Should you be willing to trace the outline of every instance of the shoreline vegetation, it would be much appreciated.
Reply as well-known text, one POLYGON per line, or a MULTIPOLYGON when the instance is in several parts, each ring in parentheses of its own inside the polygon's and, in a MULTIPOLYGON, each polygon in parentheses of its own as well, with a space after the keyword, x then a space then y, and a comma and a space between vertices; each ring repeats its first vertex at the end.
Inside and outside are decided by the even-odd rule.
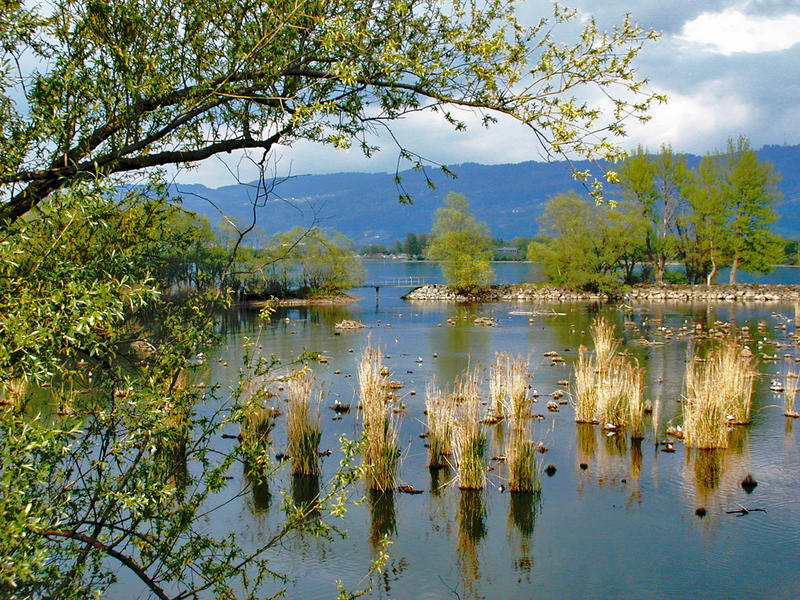
POLYGON ((283 298, 273 297, 265 299, 243 299, 233 303, 237 306, 248 308, 259 309, 266 307, 309 306, 341 306, 356 303, 360 298, 343 293, 333 293, 335 294, 304 297, 287 297, 283 298))
POLYGON ((559 302, 587 301, 654 302, 672 301, 679 302, 740 302, 767 303, 800 302, 800 285, 762 284, 717 284, 709 286, 702 284, 638 284, 631 286, 614 296, 607 294, 577 290, 559 286, 535 284, 505 284, 484 286, 470 293, 461 293, 444 284, 430 284, 416 288, 402 298, 412 301, 454 302, 458 303, 532 301, 559 302))

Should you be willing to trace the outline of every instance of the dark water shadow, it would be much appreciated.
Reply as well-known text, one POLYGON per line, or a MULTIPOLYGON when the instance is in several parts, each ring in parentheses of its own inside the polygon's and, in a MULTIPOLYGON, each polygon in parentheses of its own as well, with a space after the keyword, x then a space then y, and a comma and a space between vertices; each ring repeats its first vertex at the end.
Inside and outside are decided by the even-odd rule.
POLYGON ((386 537, 390 538, 395 537, 397 530, 394 491, 383 492, 376 490, 370 490, 367 496, 370 514, 370 544, 375 551, 380 548, 382 540, 386 537))

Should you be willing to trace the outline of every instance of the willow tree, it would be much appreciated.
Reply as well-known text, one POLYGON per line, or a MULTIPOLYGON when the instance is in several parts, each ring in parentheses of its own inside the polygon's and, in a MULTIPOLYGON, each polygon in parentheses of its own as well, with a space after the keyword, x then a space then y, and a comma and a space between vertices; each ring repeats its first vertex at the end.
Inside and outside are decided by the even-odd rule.
MULTIPOLYGON (((635 74, 632 64, 643 43, 657 34, 640 29, 628 18, 610 33, 601 32, 590 20, 574 43, 557 42, 558 27, 575 18, 575 13, 556 6, 552 15, 527 28, 516 20, 514 2, 498 0, 479 5, 463 0, 447 3, 430 0, 243 1, 167 0, 59 0, 46 6, 4 1, 0 24, 0 222, 10 223, 59 189, 80 181, 119 176, 157 167, 190 165, 221 153, 244 150, 270 151, 277 145, 309 140, 342 148, 357 146, 368 156, 376 150, 370 133, 405 114, 425 108, 439 111, 457 130, 466 127, 456 107, 478 111, 486 125, 505 113, 528 127, 548 151, 611 160, 621 155, 612 138, 624 134, 623 117, 646 119, 651 104, 663 98, 645 90, 646 81, 635 74), (592 86, 615 99, 608 114, 581 99, 592 86)), ((403 147, 400 155, 421 167, 422 157, 403 147)))
MULTIPOLYGON (((17 404, 0 415, 0 596, 82 598, 101 595, 122 568, 140 587, 133 594, 160 598, 259 596, 259 584, 272 575, 266 549, 309 520, 293 514, 280 534, 256 549, 240 543, 234 534, 218 540, 205 527, 213 499, 234 497, 225 475, 243 450, 217 453, 222 428, 241 417, 237 398, 210 398, 214 411, 202 406, 204 396, 179 373, 209 338, 214 327, 205 303, 192 296, 183 304, 171 304, 148 261, 153 249, 178 245, 148 204, 174 171, 229 152, 251 152, 254 161, 265 160, 276 146, 306 140, 339 148, 356 147, 369 157, 376 149, 374 135, 404 115, 425 109, 438 111, 456 130, 466 126, 459 109, 474 111, 489 125, 501 114, 518 120, 548 152, 611 160, 620 156, 614 136, 624 135, 623 117, 645 118, 659 96, 647 91, 632 65, 643 43, 657 36, 627 20, 606 34, 589 20, 574 42, 559 41, 561 27, 572 33, 575 13, 559 8, 530 28, 518 23, 513 1, 355 0, 59 0, 43 3, 0 0, 0 317, 0 396, 17 404), (71 383, 93 391, 69 408, 73 414, 32 420, 25 409, 24 385, 71 383), (143 210, 127 212, 116 194, 132 181, 146 185, 128 198, 143 210), (145 335, 156 353, 143 362, 128 350, 145 335), (608 113, 580 99, 592 97, 593 87, 614 100, 608 113)), ((345 465, 323 497, 339 492, 357 478, 345 465)), ((401 146, 399 155, 419 168, 426 164, 423 157, 401 146)))
POLYGON ((445 206, 437 209, 431 235, 431 240, 426 249, 426 255, 429 259, 440 261, 443 275, 446 282, 458 291, 467 293, 475 291, 477 287, 489 283, 495 276, 490 264, 492 253, 492 240, 486 223, 478 221, 470 210, 468 200, 461 194, 450 192, 444 199, 445 206))
POLYGON ((722 180, 721 186, 727 209, 728 223, 726 244, 731 266, 729 277, 729 284, 736 284, 738 269, 759 273, 769 273, 782 256, 780 238, 769 229, 779 219, 774 207, 780 196, 777 186, 781 176, 775 172, 772 163, 760 161, 756 153, 751 147, 748 139, 741 137, 736 140, 730 139, 723 157, 722 180))
POLYGON ((670 145, 662 145, 660 153, 652 156, 641 146, 623 162, 618 174, 618 181, 623 198, 636 202, 640 207, 642 215, 651 223, 645 239, 645 252, 648 262, 652 265, 656 282, 663 283, 667 263, 675 258, 677 254, 676 230, 681 208, 685 201, 684 196, 688 171, 685 155, 675 154, 670 145))

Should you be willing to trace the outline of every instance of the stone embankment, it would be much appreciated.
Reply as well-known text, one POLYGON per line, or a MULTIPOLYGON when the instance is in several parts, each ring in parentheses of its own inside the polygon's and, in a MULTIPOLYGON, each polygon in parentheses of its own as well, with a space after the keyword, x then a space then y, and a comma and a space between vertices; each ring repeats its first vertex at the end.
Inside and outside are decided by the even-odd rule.
MULTIPOLYGON (((646 285, 635 285, 616 299, 623 302, 712 302, 789 303, 800 302, 800 285, 714 285, 709 287, 702 285, 646 285)), ((413 290, 403 299, 416 301, 461 302, 537 301, 548 302, 609 301, 608 295, 576 291, 558 287, 522 284, 520 285, 500 285, 490 286, 475 294, 461 294, 444 285, 426 285, 413 290)))

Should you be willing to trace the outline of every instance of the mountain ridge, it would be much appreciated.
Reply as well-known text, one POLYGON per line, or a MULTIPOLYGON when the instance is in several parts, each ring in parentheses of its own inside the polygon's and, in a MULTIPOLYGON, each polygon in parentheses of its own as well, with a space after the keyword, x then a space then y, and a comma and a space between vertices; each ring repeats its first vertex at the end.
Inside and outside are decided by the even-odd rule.
MULTIPOLYGON (((598 168, 585 161, 527 162, 490 165, 472 162, 448 166, 457 176, 453 179, 438 169, 427 170, 425 174, 411 170, 400 173, 400 188, 391 173, 348 172, 298 175, 278 182, 272 196, 258 212, 259 226, 270 234, 297 226, 318 225, 327 230, 337 230, 351 238, 358 246, 374 243, 387 244, 405 236, 407 232, 426 232, 430 230, 436 209, 440 207, 446 194, 452 191, 465 194, 476 218, 487 223, 493 236, 509 240, 517 236, 533 236, 538 230, 537 218, 543 211, 547 199, 554 194, 571 190, 584 191, 582 184, 572 178, 572 169, 598 168), (397 202, 401 192, 409 194, 414 200, 411 205, 397 202), (425 176, 429 177, 435 187, 428 187, 425 176)), ((794 146, 764 146, 758 153, 761 160, 769 160, 783 176, 778 188, 784 196, 777 208, 780 217, 773 230, 785 237, 795 238, 800 230, 800 145, 794 146)), ((198 184, 174 184, 170 192, 183 198, 184 208, 207 216, 215 223, 220 215, 211 203, 221 208, 227 216, 248 221, 251 215, 250 199, 256 194, 253 184, 238 184, 211 188, 198 184)), ((701 156, 685 154, 690 167, 696 166, 701 156)), ((613 187, 607 187, 607 193, 613 196, 613 187)))

